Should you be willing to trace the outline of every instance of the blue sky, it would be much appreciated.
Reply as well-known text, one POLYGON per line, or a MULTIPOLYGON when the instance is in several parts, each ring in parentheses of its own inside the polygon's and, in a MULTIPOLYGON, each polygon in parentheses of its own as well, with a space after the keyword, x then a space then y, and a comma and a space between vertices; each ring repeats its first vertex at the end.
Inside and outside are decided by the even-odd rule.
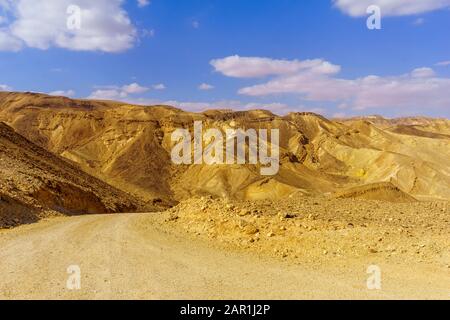
MULTIPOLYGON (((67 13, 61 5, 64 0, 0 0, 0 56, 0 87, 5 90, 30 91, 70 95, 79 98, 89 97, 129 101, 142 104, 168 103, 196 111, 211 108, 265 108, 281 114, 291 111, 315 111, 330 116, 348 116, 364 114, 381 114, 386 116, 423 115, 450 117, 450 1, 423 0, 421 7, 408 7, 407 0, 384 1, 390 5, 380 6, 382 30, 368 30, 366 20, 371 15, 361 11, 361 1, 299 0, 163 0, 141 1, 100 0, 94 1, 78 0, 66 1, 81 7, 81 27, 79 31, 66 30, 67 13)), ((372 0, 367 5, 380 1, 372 0)))

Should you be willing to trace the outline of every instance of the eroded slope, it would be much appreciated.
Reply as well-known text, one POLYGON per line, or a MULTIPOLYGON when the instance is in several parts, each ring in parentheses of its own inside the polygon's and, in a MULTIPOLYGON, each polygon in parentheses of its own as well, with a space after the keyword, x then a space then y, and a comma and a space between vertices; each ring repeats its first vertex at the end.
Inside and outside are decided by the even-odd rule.
MULTIPOLYGON (((142 203, 133 197, 85 173, 75 165, 53 154, 25 139, 4 123, 0 123, 0 228, 24 223, 33 222, 48 215, 59 214, 69 215, 80 214, 130 212, 144 209, 142 203)), ((152 210, 148 206, 145 210, 152 210)))

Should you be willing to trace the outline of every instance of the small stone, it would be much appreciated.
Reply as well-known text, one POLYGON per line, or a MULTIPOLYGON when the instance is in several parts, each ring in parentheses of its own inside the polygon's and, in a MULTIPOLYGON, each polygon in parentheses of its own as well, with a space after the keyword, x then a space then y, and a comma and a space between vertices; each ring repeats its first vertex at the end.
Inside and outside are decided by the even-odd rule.
POLYGON ((247 221, 243 219, 242 218, 239 222, 239 227, 242 228, 246 227, 249 223, 247 221))
POLYGON ((175 221, 179 219, 178 215, 174 214, 170 214, 168 218, 167 217, 166 222, 170 222, 175 221))
POLYGON ((246 209, 242 209, 239 213, 239 216, 245 216, 250 215, 251 212, 250 211, 246 209))
POLYGON ((370 247, 369 252, 374 254, 379 252, 375 249, 373 248, 371 248, 370 247))
POLYGON ((278 213, 278 215, 277 215, 280 221, 286 220, 285 219, 285 214, 283 213, 278 213))
POLYGON ((267 235, 267 237, 271 238, 269 237, 273 237, 276 235, 272 232, 269 232, 267 235))
POLYGON ((243 228, 243 230, 246 234, 251 235, 257 234, 259 231, 259 229, 255 226, 251 224, 249 224, 243 228))
POLYGON ((288 219, 292 219, 296 217, 295 215, 288 213, 284 212, 280 212, 279 211, 278 216, 281 220, 288 219))

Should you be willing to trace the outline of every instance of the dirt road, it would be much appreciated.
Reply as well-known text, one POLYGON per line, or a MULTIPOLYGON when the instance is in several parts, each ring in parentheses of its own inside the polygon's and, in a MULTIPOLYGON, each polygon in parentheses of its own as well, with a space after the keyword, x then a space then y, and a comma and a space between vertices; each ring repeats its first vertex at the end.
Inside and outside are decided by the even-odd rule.
POLYGON ((402 267, 381 265, 383 272, 383 289, 374 291, 368 290, 366 286, 367 275, 366 268, 374 261, 363 261, 351 264, 345 268, 330 265, 319 269, 312 266, 295 265, 290 263, 247 255, 241 253, 221 250, 214 246, 166 231, 157 225, 146 229, 138 228, 144 220, 148 226, 153 216, 149 214, 103 215, 58 218, 6 231, 0 231, 0 299, 206 299, 313 299, 324 298, 335 299, 344 298, 355 299, 450 298, 450 282, 444 279, 445 274, 434 274, 419 266, 402 267), (79 265, 81 272, 81 290, 68 290, 66 284, 68 277, 67 268, 72 265, 79 265))

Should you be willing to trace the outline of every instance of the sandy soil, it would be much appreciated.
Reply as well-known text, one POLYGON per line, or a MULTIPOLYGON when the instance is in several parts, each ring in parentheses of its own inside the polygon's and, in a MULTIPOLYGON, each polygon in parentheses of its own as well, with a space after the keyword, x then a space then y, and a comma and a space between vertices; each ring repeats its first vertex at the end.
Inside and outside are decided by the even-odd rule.
POLYGON ((410 261, 406 264, 388 263, 370 256, 350 259, 345 263, 300 263, 223 247, 169 227, 158 214, 129 214, 125 215, 100 215, 56 218, 0 232, 0 299, 9 299, 211 299, 380 299, 429 298, 450 299, 450 270, 410 261), (370 264, 378 264, 382 271, 382 290, 368 290, 366 286, 367 275, 366 270, 370 264), (73 291, 67 289, 66 282, 68 278, 67 269, 71 265, 79 265, 81 269, 81 289, 73 291))

